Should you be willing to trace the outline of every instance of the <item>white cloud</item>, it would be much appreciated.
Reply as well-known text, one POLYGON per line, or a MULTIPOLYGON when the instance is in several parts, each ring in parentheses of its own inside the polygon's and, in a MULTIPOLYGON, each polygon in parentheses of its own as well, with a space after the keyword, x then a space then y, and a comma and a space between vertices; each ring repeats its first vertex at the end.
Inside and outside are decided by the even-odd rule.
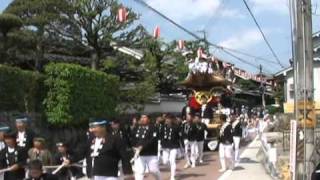
POLYGON ((221 3, 221 0, 146 0, 147 3, 153 7, 176 21, 180 22, 193 20, 204 17, 209 17, 216 12, 216 10, 220 7, 221 3))
POLYGON ((251 47, 261 42, 263 39, 259 31, 257 30, 249 29, 248 31, 242 32, 231 37, 219 43, 219 45, 225 47, 235 49, 243 49, 251 47))
POLYGON ((256 13, 268 11, 276 12, 282 14, 289 14, 289 1, 287 0, 250 0, 249 2, 252 4, 253 8, 253 9, 256 13))
POLYGON ((240 10, 234 9, 223 9, 221 12, 221 13, 215 15, 218 16, 224 17, 227 18, 243 18, 246 16, 239 11, 240 10))

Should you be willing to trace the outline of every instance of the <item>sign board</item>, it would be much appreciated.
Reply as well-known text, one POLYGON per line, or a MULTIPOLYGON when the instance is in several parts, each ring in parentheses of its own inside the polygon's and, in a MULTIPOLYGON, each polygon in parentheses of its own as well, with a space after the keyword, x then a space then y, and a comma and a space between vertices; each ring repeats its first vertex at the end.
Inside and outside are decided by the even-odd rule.
POLYGON ((315 104, 313 101, 312 101, 299 101, 298 104, 298 115, 299 125, 302 127, 304 127, 305 124, 307 128, 315 128, 316 124, 315 104), (305 116, 305 120, 304 117, 304 112, 306 113, 305 116))
POLYGON ((291 171, 293 175, 292 177, 295 177, 296 161, 296 150, 297 134, 297 121, 295 120, 291 120, 290 123, 290 171, 291 171))
POLYGON ((289 103, 291 102, 287 103, 283 103, 284 112, 287 113, 294 113, 294 103, 289 103))

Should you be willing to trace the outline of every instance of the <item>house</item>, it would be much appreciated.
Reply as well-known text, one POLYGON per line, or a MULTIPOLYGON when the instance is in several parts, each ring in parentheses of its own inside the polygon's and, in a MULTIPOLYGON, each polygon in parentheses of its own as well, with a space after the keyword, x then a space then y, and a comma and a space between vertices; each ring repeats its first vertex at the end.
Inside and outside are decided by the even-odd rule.
MULTIPOLYGON (((284 112, 289 114, 294 112, 294 98, 295 94, 294 87, 294 76, 293 67, 289 67, 275 74, 275 78, 278 83, 283 86, 284 92, 284 102, 283 106, 284 108, 284 112)), ((320 122, 320 32, 318 32, 313 35, 313 48, 314 46, 313 58, 314 62, 313 63, 313 71, 314 85, 313 83, 314 91, 314 96, 315 106, 317 117, 317 121, 320 122)))

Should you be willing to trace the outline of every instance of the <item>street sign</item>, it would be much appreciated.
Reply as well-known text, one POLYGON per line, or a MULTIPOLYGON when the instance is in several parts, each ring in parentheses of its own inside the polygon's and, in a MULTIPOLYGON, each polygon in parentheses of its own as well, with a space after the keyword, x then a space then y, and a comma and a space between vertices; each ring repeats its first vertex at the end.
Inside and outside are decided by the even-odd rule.
POLYGON ((292 177, 295 177, 296 161, 296 149, 297 133, 297 121, 295 120, 291 120, 290 123, 290 170, 292 174, 292 177))
POLYGON ((305 124, 307 128, 315 128, 316 124, 315 104, 313 101, 312 101, 299 101, 298 104, 298 115, 299 125, 300 127, 304 127, 305 124), (304 107, 305 108, 306 116, 305 114, 306 119, 304 119, 304 107))

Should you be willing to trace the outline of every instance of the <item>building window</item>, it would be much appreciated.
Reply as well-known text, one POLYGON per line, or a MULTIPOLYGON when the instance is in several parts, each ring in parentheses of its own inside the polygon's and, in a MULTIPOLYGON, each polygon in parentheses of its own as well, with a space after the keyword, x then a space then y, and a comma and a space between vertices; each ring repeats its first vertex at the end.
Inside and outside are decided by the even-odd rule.
POLYGON ((295 94, 294 91, 294 84, 290 84, 289 87, 289 97, 290 99, 294 99, 295 94))
POLYGON ((293 90, 290 90, 290 94, 288 95, 290 95, 290 99, 294 99, 295 94, 293 90))

